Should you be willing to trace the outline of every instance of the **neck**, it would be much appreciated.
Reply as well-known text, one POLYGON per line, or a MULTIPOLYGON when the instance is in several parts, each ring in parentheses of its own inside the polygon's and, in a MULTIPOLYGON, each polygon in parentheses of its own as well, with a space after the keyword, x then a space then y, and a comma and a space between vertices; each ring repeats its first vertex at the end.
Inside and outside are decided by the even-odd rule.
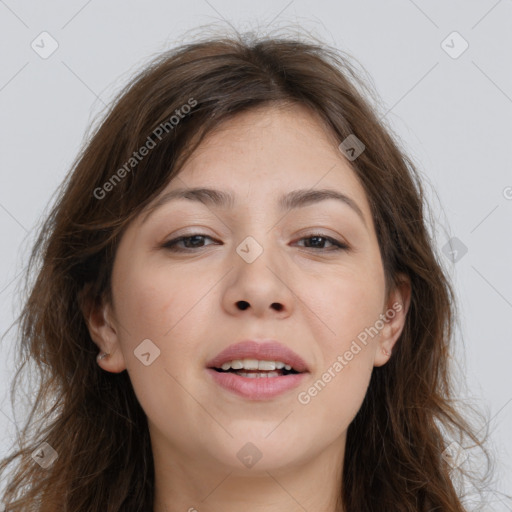
POLYGON ((257 462, 251 469, 223 465, 215 460, 198 460, 172 449, 166 450, 154 449, 155 479, 155 497, 154 512, 206 512, 210 511, 237 512, 241 510, 249 512, 304 512, 304 510, 313 510, 317 512, 343 512, 336 504, 341 493, 342 477, 342 465, 345 442, 345 438, 339 439, 311 458, 283 467, 259 469, 257 462))

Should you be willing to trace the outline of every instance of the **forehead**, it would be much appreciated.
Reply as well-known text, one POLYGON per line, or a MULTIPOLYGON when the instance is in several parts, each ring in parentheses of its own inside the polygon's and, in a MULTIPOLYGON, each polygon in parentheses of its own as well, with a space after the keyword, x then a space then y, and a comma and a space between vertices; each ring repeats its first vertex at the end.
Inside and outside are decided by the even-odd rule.
POLYGON ((211 188, 227 188, 243 200, 254 199, 266 202, 277 199, 287 191, 306 188, 313 189, 332 188, 352 196, 360 205, 365 215, 370 215, 365 192, 350 164, 338 148, 339 142, 334 134, 318 116, 304 106, 289 105, 270 108, 266 107, 250 110, 224 122, 204 139, 184 165, 177 176, 171 180, 161 195, 185 187, 207 186, 211 188))

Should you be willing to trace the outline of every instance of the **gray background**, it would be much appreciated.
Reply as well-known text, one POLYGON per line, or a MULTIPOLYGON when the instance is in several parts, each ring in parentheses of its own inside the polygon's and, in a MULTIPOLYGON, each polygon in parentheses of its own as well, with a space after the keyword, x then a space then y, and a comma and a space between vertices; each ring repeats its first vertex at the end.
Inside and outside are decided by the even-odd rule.
MULTIPOLYGON (((380 97, 379 111, 395 132, 424 175, 436 222, 436 243, 448 272, 453 277, 461 312, 455 357, 467 377, 468 389, 459 392, 487 411, 493 444, 498 455, 497 476, 489 510, 512 510, 512 501, 495 492, 495 488, 512 495, 512 339, 509 321, 512 313, 512 228, 512 174, 511 170, 512 98, 511 45, 512 1, 351 1, 317 0, 313 3, 297 0, 261 0, 257 3, 228 0, 196 0, 185 3, 159 0, 150 2, 82 0, 45 2, 0 0, 0 112, 1 165, 0 170, 0 335, 8 329, 21 302, 16 289, 39 220, 54 191, 68 171, 82 143, 87 129, 117 92, 149 58, 196 33, 204 33, 200 26, 214 24, 218 31, 232 24, 240 31, 253 30, 260 32, 297 25, 353 56, 369 74, 380 97), (39 35, 46 30, 58 44, 57 50, 45 60, 30 46, 33 41, 40 52, 50 49, 51 39, 39 35), (449 256, 448 247, 459 251, 449 256), (459 240, 445 246, 453 236, 459 240), (460 55, 466 40, 469 47, 460 55)), ((14 438, 14 417, 7 388, 13 375, 14 329, 0 348, 0 454, 4 454, 14 438)))

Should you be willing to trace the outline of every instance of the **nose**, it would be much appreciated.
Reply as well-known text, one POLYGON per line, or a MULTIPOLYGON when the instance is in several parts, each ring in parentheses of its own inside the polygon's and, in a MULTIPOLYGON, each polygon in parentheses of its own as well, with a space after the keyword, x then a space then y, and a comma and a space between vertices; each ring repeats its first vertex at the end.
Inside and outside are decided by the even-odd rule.
POLYGON ((292 312, 294 307, 295 295, 291 288, 290 270, 286 270, 285 262, 279 259, 277 254, 271 248, 267 247, 252 261, 241 256, 236 251, 233 256, 233 268, 229 275, 229 281, 224 291, 223 304, 227 312, 234 315, 241 314, 242 311, 257 317, 272 316, 282 318, 289 316, 292 312))
MULTIPOLYGON (((255 306, 251 306, 251 303, 245 300, 240 300, 236 302, 237 309, 242 310, 242 311, 255 306)), ((270 308, 271 308, 277 311, 281 311, 284 309, 284 305, 280 302, 274 302, 270 304, 270 308)))

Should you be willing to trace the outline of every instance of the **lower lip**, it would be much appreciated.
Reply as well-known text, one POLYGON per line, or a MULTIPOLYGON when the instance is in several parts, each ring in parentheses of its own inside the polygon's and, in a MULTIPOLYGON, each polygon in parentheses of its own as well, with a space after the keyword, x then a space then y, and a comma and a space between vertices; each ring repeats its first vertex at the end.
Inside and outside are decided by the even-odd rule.
POLYGON ((298 386, 305 376, 307 372, 276 377, 260 377, 252 378, 240 376, 234 373, 228 372, 219 372, 211 368, 207 368, 207 372, 211 375, 215 382, 225 389, 245 398, 255 400, 264 400, 272 398, 298 386))

